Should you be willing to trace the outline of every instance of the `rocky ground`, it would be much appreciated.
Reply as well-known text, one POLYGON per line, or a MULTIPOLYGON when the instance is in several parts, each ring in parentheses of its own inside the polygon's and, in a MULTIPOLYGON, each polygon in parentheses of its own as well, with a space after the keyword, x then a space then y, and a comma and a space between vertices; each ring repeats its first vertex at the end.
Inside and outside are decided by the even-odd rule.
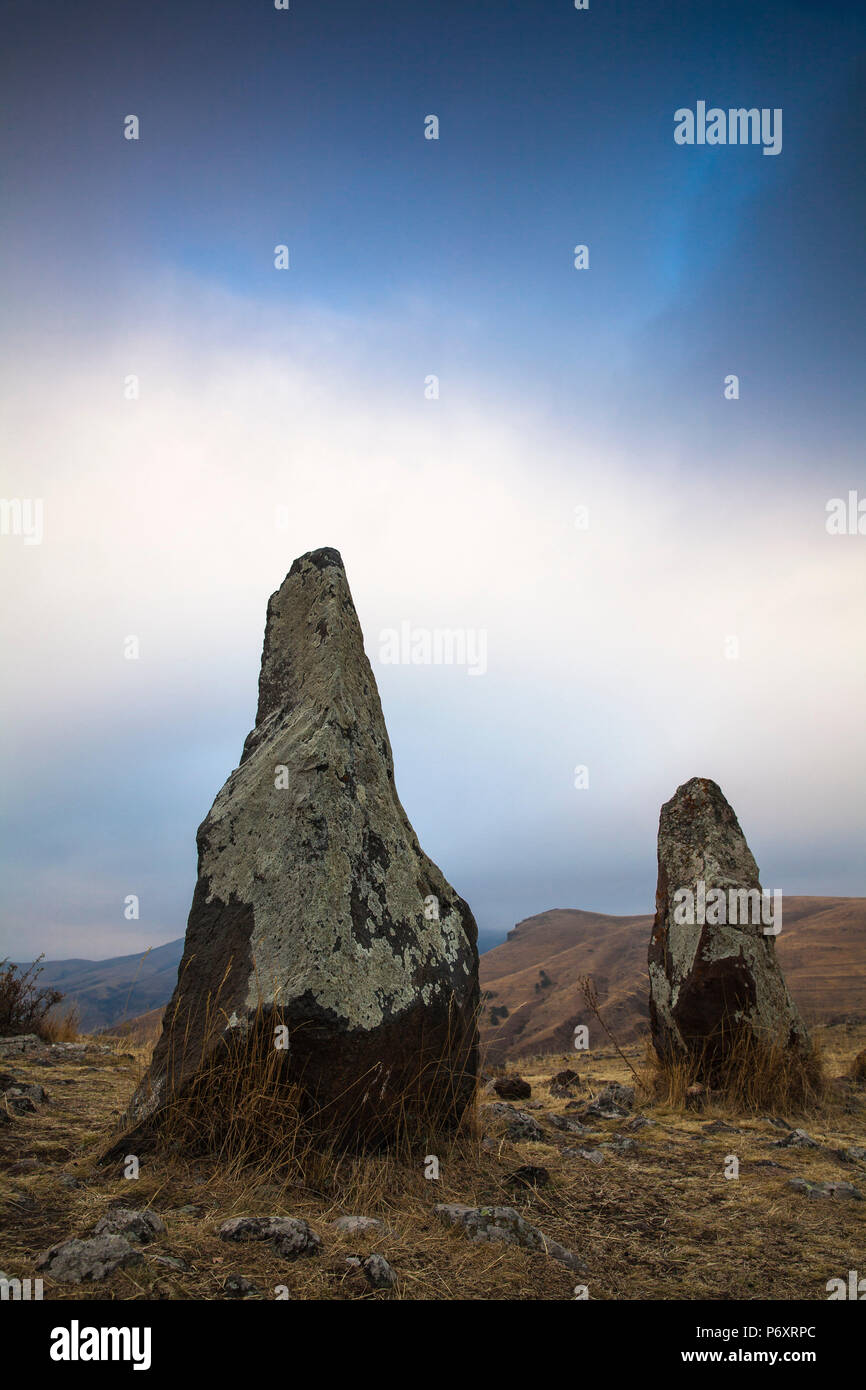
MULTIPOLYGON (((141 1158, 139 1177, 125 1178, 122 1164, 98 1167, 95 1153, 113 1131, 147 1060, 123 1049, 130 1043, 85 1039, 76 1044, 0 1044, 0 1271, 8 1277, 43 1278, 45 1299, 227 1299, 236 1298, 573 1299, 577 1288, 593 1299, 827 1299, 826 1282, 866 1265, 866 1085, 839 1081, 827 1106, 809 1115, 735 1115, 717 1105, 681 1112, 652 1103, 615 1051, 520 1060, 520 1082, 513 1067, 486 1081, 479 1095, 477 1133, 469 1140, 397 1162, 384 1156, 332 1161, 304 1183, 282 1181, 278 1169, 240 1175, 179 1155, 141 1158)), ((843 1075, 866 1042, 866 1028, 841 1025, 824 1032, 829 1074, 843 1075)), ((634 1046, 625 1055, 642 1072, 644 1050, 634 1046)))

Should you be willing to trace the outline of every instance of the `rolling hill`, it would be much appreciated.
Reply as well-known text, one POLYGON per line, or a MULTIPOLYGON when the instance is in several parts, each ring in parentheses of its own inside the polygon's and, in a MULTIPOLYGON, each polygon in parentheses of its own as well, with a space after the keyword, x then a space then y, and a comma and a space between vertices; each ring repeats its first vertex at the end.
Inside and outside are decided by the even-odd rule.
POLYGON ((78 959, 43 962, 38 981, 39 987, 50 986, 63 991, 64 999, 59 1008, 62 1013, 70 1003, 76 1003, 79 1009, 81 1031, 90 1032, 116 1024, 166 1004, 174 989, 184 944, 182 937, 146 952, 95 961, 78 959))
MULTIPOLYGON (((621 917, 569 909, 552 909, 518 923, 505 942, 482 955, 480 966, 483 1006, 480 1032, 491 1063, 511 1057, 569 1050, 575 1024, 588 1023, 591 1041, 600 1030, 585 1009, 578 984, 579 976, 590 975, 594 980, 605 1021, 620 1042, 633 1042, 646 1030, 648 1021, 646 951, 653 915, 621 917)), ((778 956, 791 991, 808 1023, 841 1021, 866 1016, 866 898, 785 897, 783 928, 777 940, 778 956)))
MULTIPOLYGON (((621 1043, 635 1042, 647 1029, 646 950, 652 919, 650 914, 621 917, 572 909, 552 909, 519 922, 504 942, 481 954, 480 971, 483 999, 481 1034, 489 1060, 569 1050, 575 1024, 588 1023, 592 1039, 599 1028, 586 1013, 578 983, 580 975, 592 975, 606 1022, 621 1043)), ((777 941, 777 952, 792 993, 808 1023, 866 1019, 866 898, 785 897, 783 930, 777 941)), ((96 961, 75 959, 45 963, 39 984, 55 986, 64 992, 64 1004, 79 1003, 82 1031, 114 1028, 125 1020, 150 1032, 158 1027, 162 1010, 173 992, 183 948, 182 938, 141 954, 96 961)))

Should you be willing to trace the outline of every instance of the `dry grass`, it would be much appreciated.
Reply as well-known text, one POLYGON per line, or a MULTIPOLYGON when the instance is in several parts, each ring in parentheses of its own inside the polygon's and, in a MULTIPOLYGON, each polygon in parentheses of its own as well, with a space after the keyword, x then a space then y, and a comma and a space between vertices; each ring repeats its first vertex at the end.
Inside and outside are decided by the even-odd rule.
MULTIPOLYGON (((0 1268, 9 1275, 32 1276, 35 1255, 56 1241, 87 1233, 113 1203, 153 1207, 166 1221, 167 1232, 144 1251, 144 1261, 96 1285, 68 1286, 45 1281, 46 1299, 220 1299, 228 1273, 242 1273, 269 1299, 282 1284, 294 1299, 570 1300, 578 1278, 552 1259, 507 1246, 475 1245, 437 1219, 432 1207, 446 1201, 515 1206, 547 1235, 583 1256, 590 1269, 584 1281, 592 1299, 825 1299, 827 1280, 862 1266, 866 1229, 866 1203, 809 1199, 789 1189, 789 1178, 844 1179, 866 1187, 866 1168, 841 1163, 834 1151, 866 1143, 865 1091, 854 1084, 830 1086, 820 1105, 780 1116, 807 1129, 822 1143, 820 1149, 778 1149, 771 1146, 784 1133, 755 1110, 738 1111, 731 1098, 711 1097, 703 1111, 686 1110, 675 1098, 638 1096, 636 1106, 652 1123, 634 1134, 637 1149, 621 1155, 607 1149, 599 1167, 563 1150, 594 1147, 626 1132, 626 1121, 592 1121, 592 1137, 572 1136, 549 1127, 544 1114, 573 1115, 566 1107, 589 1099, 607 1079, 633 1084, 630 1066, 640 1067, 641 1049, 538 1058, 518 1064, 534 1090, 528 1107, 544 1128, 545 1142, 512 1144, 503 1137, 501 1120, 485 1108, 496 1095, 481 1095, 476 1128, 405 1143, 399 1152, 356 1154, 320 1151, 318 1163, 277 1154, 200 1156, 186 1149, 142 1155, 138 1180, 124 1179, 122 1161, 106 1169, 94 1163, 96 1152, 120 1117, 147 1061, 145 1047, 97 1040, 107 1049, 54 1054, 51 1067, 20 1059, 2 1065, 46 1086, 52 1100, 38 1112, 0 1130, 0 1268), (303 1216, 324 1239, 318 1257, 288 1263, 265 1244, 232 1245, 218 1240, 219 1223, 236 1214, 303 1216), (377 1250, 399 1273, 393 1292, 373 1292, 345 1258, 377 1250), (342 1213, 380 1217, 387 1230, 347 1237, 328 1227, 342 1213), (582 1074, 575 1101, 549 1097, 548 1079, 566 1065, 582 1074), (507 1178, 520 1164, 543 1164, 551 1174, 549 1186, 514 1189, 507 1178), (739 1180, 725 1179, 726 1160, 732 1153, 739 1159, 739 1180), (439 1158, 439 1181, 425 1179, 425 1158, 439 1158), (180 1271, 158 1263, 157 1255, 183 1260, 180 1271)), ((822 1050, 829 1070, 843 1074, 866 1043, 866 1027, 827 1029, 822 1050)))
POLYGON ((820 1029, 814 1033, 809 1052, 791 1049, 782 1038, 755 1039, 748 1031, 732 1028, 728 1039, 718 1038, 707 1042, 699 1053, 658 1056, 649 1042, 639 1080, 647 1093, 670 1105, 684 1106, 688 1103, 690 1088, 708 1083, 716 1100, 729 1104, 734 1112, 754 1115, 769 1109, 789 1113, 797 1111, 811 1112, 821 1107, 827 1098, 828 1084, 822 1052, 820 1029))
MULTIPOLYGON (((191 1012, 178 1006, 167 1020, 164 1097, 145 1134, 137 1127, 138 1144, 165 1154, 208 1155, 225 1175, 242 1175, 252 1167, 286 1183, 308 1183, 311 1175, 332 1172, 343 1150, 386 1146, 392 1160, 399 1162, 419 1148, 472 1135, 474 1107, 470 1104, 464 1121, 455 1121, 466 1093, 474 1095, 475 1081, 466 1077, 468 1034, 461 1030, 457 1014, 449 1016, 441 1053, 429 1052, 399 1087, 381 1085, 381 1061, 319 1108, 291 1077, 288 1027, 278 1004, 265 1003, 260 996, 256 1013, 244 1028, 232 1028, 217 991, 208 1004, 196 1042, 191 1035, 191 1012)), ((136 1054, 142 1064, 142 1079, 146 1085, 147 1044, 139 1037, 136 1054)), ((122 1133, 111 1141, 105 1154, 110 1157, 125 1140, 122 1133)))
POLYGON ((67 1042, 76 1042, 80 1035, 80 1012, 77 1004, 73 1003, 61 1012, 55 1008, 38 1026, 37 1031, 42 1040, 48 1043, 67 1042))

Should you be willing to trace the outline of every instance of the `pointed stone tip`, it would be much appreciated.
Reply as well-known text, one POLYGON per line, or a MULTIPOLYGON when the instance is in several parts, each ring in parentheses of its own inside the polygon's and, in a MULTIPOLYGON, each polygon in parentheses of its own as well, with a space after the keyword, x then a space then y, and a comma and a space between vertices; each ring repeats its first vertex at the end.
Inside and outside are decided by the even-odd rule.
POLYGON ((714 796, 724 797, 719 784, 710 778, 696 776, 683 783, 677 788, 674 799, 684 796, 691 795, 697 792, 702 792, 714 796))
POLYGON ((303 568, 309 565, 321 570, 331 567, 340 569, 345 574, 345 568, 339 551, 331 547, 323 547, 308 552, 295 559, 289 572, 289 576, 297 573, 303 568))

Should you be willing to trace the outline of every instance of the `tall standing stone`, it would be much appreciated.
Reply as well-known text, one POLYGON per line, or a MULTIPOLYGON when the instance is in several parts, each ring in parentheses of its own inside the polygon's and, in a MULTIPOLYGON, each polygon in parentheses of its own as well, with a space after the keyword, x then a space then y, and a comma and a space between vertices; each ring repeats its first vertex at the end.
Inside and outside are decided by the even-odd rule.
POLYGON ((662 806, 658 834, 658 875, 655 916, 648 953, 651 1033, 659 1057, 688 1056, 704 1059, 710 1072, 744 1031, 753 1041, 808 1050, 808 1033, 789 994, 776 956, 774 935, 766 931, 769 902, 762 904, 758 869, 735 815, 716 782, 696 777, 679 788, 673 798, 662 806), (689 914, 689 893, 694 906, 689 914))
POLYGON ((328 547, 300 556, 268 605, 255 726, 246 739, 240 765, 228 778, 198 832, 198 875, 178 979, 148 1076, 134 1098, 130 1117, 144 1130, 152 1127, 170 1098, 181 1096, 204 1067, 211 1066, 248 1034, 286 1027, 285 1081, 299 1088, 305 1110, 330 1129, 351 1138, 387 1138, 401 1111, 423 1102, 447 1120, 457 1120, 473 1094, 477 1062, 478 958, 473 914, 419 845, 396 792, 391 749, 375 682, 340 555, 328 547))

